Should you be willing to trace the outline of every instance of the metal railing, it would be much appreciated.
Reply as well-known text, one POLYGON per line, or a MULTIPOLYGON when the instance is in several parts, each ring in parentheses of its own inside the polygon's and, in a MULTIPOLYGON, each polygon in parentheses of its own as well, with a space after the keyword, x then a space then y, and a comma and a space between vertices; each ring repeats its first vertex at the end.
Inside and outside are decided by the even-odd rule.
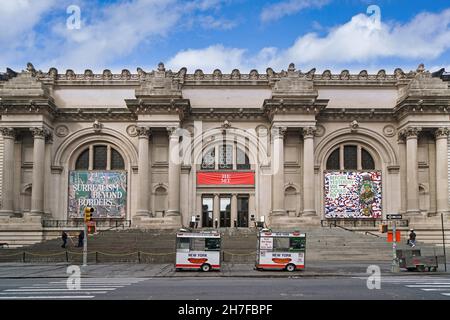
MULTIPOLYGON (((78 219, 74 220, 43 220, 42 223, 43 228, 79 228, 84 227, 85 223, 83 219, 78 219)), ((131 220, 113 219, 94 219, 97 228, 110 228, 127 227, 125 228, 131 227, 131 220)))
POLYGON ((332 218, 330 219, 321 220, 321 227, 341 227, 345 228, 368 227, 377 227, 381 224, 385 224, 390 225, 395 221, 397 227, 409 227, 409 220, 388 220, 369 218, 360 219, 352 218, 332 218))

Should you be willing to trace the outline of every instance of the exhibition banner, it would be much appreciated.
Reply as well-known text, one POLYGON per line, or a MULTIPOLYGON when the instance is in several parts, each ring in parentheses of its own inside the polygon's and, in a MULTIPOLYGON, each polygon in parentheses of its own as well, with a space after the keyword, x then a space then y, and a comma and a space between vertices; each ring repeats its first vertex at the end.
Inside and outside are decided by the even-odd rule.
POLYGON ((325 190, 325 218, 382 218, 382 192, 381 187, 382 185, 381 172, 377 171, 363 172, 352 171, 348 172, 325 172, 324 182, 325 190))
POLYGON ((69 176, 69 183, 68 214, 69 218, 84 218, 84 207, 93 207, 95 210, 92 218, 126 218, 127 190, 127 173, 124 171, 70 171, 69 176))
POLYGON ((254 172, 197 172, 197 184, 200 185, 254 185, 255 181, 254 176, 254 172))

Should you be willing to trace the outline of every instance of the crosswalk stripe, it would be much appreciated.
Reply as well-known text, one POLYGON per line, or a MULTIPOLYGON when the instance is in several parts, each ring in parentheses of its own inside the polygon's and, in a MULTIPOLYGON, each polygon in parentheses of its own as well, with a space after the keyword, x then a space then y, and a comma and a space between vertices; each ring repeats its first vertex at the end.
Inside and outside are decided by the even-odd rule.
POLYGON ((94 291, 112 291, 116 289, 114 288, 93 288, 79 289, 75 290, 56 288, 58 289, 52 288, 50 289, 8 289, 3 291, 8 292, 19 292, 23 291, 32 292, 54 291, 89 291, 87 290, 94 291))
POLYGON ((424 288, 420 290, 427 291, 447 291, 450 289, 446 288, 424 288))
POLYGON ((88 296, 14 296, 4 297, 0 296, 0 299, 7 299, 11 300, 18 299, 90 299, 95 297, 94 295, 90 295, 88 296))
MULTIPOLYGON (((76 294, 85 294, 89 295, 94 294, 104 294, 108 292, 106 291, 98 291, 94 292, 90 291, 81 292, 77 290, 69 290, 63 294, 67 294, 71 293, 76 294), (71 292, 72 291, 74 292, 71 292)), ((37 292, 31 291, 26 291, 22 292, 15 292, 12 294, 34 294, 37 292)), ((9 295, 12 293, 8 292, 0 292, 0 295, 9 295)), ((54 294, 54 292, 39 292, 39 294, 54 294)))
POLYGON ((406 287, 415 288, 450 288, 450 285, 406 285, 406 287))

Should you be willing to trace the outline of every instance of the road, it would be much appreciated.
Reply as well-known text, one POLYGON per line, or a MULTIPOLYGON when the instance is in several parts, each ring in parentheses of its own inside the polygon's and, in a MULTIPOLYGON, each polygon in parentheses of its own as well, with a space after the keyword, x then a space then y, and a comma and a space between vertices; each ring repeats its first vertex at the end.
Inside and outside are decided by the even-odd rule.
MULTIPOLYGON (((385 299, 389 300, 410 299, 450 300, 450 276, 437 276, 413 275, 409 276, 383 276, 381 282, 381 289, 368 290, 366 277, 321 277, 304 278, 300 277, 282 278, 261 278, 215 277, 201 278, 195 277, 173 278, 82 278, 79 289, 73 290, 68 289, 66 279, 45 278, 33 279, 0 279, 0 300, 14 300, 18 299, 31 300, 37 299, 50 300, 88 300, 92 299, 105 300, 156 300, 161 299, 172 300, 176 299, 189 300, 280 300, 319 299, 327 300, 334 299, 357 299, 372 300, 385 299)), ((74 281, 69 283, 74 286, 74 281)))

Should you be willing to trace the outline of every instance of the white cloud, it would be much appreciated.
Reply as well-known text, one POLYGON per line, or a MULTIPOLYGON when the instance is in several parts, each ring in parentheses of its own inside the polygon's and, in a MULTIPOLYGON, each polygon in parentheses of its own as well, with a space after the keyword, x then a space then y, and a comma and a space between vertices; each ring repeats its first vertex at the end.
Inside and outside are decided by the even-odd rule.
POLYGON ((168 61, 167 64, 172 70, 177 70, 183 67, 187 67, 189 72, 193 72, 197 69, 201 69, 205 72, 211 72, 215 69, 220 69, 224 72, 230 73, 234 68, 243 68, 244 55, 245 49, 227 48, 220 44, 201 49, 190 49, 178 52, 175 56, 168 61))
POLYGON ((216 18, 210 15, 206 16, 200 16, 198 19, 202 28, 207 29, 229 30, 237 26, 237 21, 234 21, 222 18, 216 18))
POLYGON ((294 14, 304 9, 309 8, 319 8, 329 3, 332 0, 289 0, 280 2, 264 7, 260 15, 260 20, 263 22, 267 22, 280 19, 285 16, 294 14))
POLYGON ((410 66, 416 63, 430 61, 443 55, 450 47, 450 8, 440 13, 421 13, 407 23, 403 24, 389 22, 375 23, 372 17, 364 14, 358 14, 345 24, 337 26, 321 37, 316 33, 309 33, 300 37, 288 48, 267 47, 250 56, 245 48, 225 48, 221 46, 211 46, 205 49, 188 50, 178 53, 171 61, 175 61, 177 66, 195 66, 195 68, 205 68, 212 69, 223 66, 230 70, 237 67, 247 70, 257 67, 260 71, 269 66, 275 69, 285 69, 290 62, 295 62, 298 68, 305 69, 314 67, 319 68, 346 68, 350 69, 361 67, 373 70, 377 68, 388 68, 385 63, 386 59, 408 61, 410 66), (229 53, 235 53, 232 57, 229 53))

